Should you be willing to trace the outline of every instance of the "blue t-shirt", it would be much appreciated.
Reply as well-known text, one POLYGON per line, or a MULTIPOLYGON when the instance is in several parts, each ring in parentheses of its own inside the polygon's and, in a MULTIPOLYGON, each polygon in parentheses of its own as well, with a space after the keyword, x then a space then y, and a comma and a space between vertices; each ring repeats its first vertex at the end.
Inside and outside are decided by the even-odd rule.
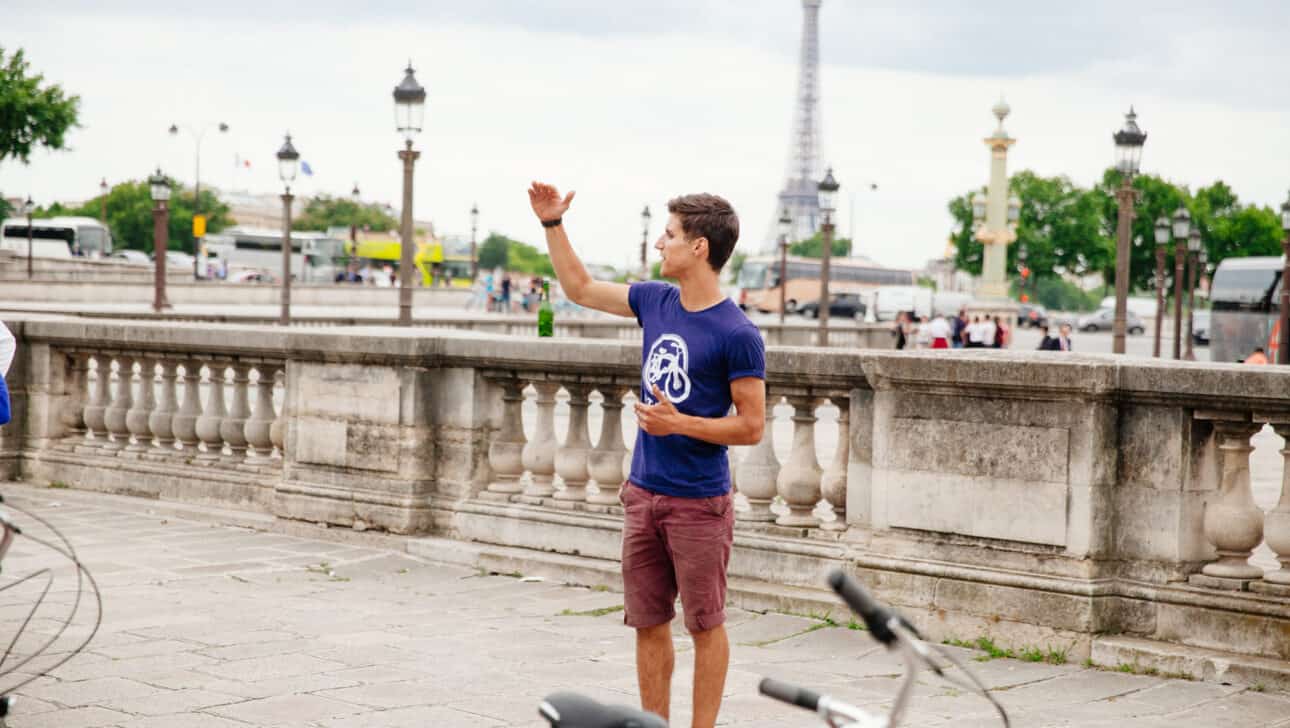
MULTIPOLYGON (((654 384, 683 414, 714 419, 726 416, 732 405, 730 381, 746 377, 765 378, 764 343, 756 326, 729 298, 701 311, 689 312, 681 305, 679 288, 662 282, 643 282, 630 285, 629 303, 644 331, 640 398, 647 404, 656 404, 651 388, 654 384)), ((630 482, 661 495, 702 498, 723 495, 731 489, 727 447, 680 435, 654 436, 639 429, 629 477, 630 482)))

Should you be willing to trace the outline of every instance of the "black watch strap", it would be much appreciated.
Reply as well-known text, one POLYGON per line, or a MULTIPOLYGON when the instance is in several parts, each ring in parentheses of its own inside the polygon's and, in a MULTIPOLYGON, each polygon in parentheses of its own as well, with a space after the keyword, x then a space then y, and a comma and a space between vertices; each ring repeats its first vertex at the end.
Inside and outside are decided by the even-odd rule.
POLYGON ((551 220, 541 220, 542 226, 546 228, 553 228, 562 225, 562 217, 551 220))

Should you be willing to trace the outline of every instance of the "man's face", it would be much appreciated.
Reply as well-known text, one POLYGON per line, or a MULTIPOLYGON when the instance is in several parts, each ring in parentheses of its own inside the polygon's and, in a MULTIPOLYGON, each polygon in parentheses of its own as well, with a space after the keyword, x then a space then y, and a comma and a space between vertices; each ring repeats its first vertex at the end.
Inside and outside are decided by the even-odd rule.
POLYGON ((692 269, 694 265, 706 265, 706 261, 696 254, 696 249, 706 248, 706 240, 701 238, 697 241, 688 239, 682 228, 681 219, 675 214, 670 214, 664 230, 655 244, 655 249, 660 251, 662 260, 660 274, 665 277, 678 278, 686 271, 692 269))
POLYGON ((1069 337, 1071 330, 1071 326, 1068 324, 1063 324, 1060 328, 1060 332, 1061 336, 1065 337, 1069 337))

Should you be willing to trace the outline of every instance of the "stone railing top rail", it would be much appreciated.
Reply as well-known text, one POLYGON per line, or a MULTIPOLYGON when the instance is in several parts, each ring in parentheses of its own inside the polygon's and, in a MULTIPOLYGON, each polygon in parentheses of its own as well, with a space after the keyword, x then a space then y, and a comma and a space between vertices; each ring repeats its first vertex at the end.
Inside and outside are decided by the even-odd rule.
MULTIPOLYGON (((1180 404, 1199 409, 1244 410, 1273 415, 1290 412, 1290 368, 1219 363, 1158 361, 1109 355, 975 350, 901 352, 878 350, 833 350, 810 347, 771 346, 767 351, 768 380, 774 390, 808 389, 815 392, 854 388, 913 388, 935 393, 978 391, 983 396, 1038 399, 1106 399, 1180 404)), ((452 366, 524 372, 565 372, 578 375, 635 376, 640 366, 641 346, 636 342, 567 338, 541 339, 458 330, 373 326, 285 330, 277 326, 190 322, 95 320, 40 314, 6 318, 20 339, 83 349, 184 352, 193 354, 331 361, 409 363, 431 367, 452 366)))

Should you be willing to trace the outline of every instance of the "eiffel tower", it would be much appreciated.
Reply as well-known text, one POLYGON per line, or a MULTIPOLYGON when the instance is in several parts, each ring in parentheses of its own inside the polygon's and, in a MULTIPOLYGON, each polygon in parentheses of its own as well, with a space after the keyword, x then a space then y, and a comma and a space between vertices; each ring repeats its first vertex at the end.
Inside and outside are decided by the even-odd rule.
POLYGON ((819 110, 819 51, 818 18, 822 0, 801 0, 804 13, 800 48, 797 96, 784 185, 778 195, 768 239, 764 248, 765 253, 775 251, 778 243, 777 220, 786 208, 793 220, 792 230, 789 235, 789 243, 811 237, 819 230, 821 220, 818 204, 818 181, 821 175, 819 160, 820 125, 819 110))

